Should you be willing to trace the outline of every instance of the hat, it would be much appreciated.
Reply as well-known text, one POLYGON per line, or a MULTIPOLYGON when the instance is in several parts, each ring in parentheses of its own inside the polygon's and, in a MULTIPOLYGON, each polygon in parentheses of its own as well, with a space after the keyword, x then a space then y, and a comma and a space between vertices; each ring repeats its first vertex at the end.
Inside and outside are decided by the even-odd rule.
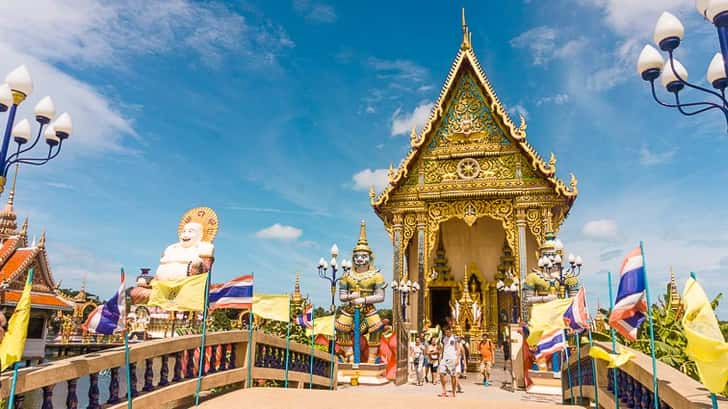
POLYGON ((369 253, 370 255, 374 254, 368 244, 366 234, 366 224, 365 220, 362 220, 360 226, 360 235, 356 245, 353 250, 354 253, 363 251, 369 253))

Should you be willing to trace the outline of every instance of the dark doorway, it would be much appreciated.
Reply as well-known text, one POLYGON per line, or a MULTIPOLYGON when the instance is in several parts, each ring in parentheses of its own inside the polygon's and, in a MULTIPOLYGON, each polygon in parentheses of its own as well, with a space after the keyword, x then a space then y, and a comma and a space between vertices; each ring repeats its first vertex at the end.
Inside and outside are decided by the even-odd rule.
POLYGON ((447 288, 434 288, 430 290, 431 313, 430 320, 432 326, 440 325, 441 328, 447 325, 451 312, 450 305, 451 289, 447 288))

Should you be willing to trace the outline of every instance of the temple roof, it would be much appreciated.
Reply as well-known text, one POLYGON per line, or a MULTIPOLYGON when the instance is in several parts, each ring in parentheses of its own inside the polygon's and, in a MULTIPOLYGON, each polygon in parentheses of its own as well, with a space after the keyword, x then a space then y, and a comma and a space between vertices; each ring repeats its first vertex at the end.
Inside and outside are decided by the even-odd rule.
MULTIPOLYGON (((565 200, 569 207, 574 201, 578 193, 576 176, 572 175, 568 186, 556 176, 556 158, 552 152, 548 162, 544 160, 526 139, 526 120, 521 114, 519 126, 514 124, 495 92, 480 64, 471 46, 470 35, 463 14, 463 40, 436 102, 425 125, 418 134, 413 127, 410 139, 411 149, 396 169, 390 167, 389 185, 377 196, 372 188, 370 192, 371 202, 378 214, 391 198, 391 196, 406 180, 412 168, 431 142, 436 133, 446 120, 446 111, 454 93, 458 82, 464 75, 473 75, 478 87, 485 97, 487 108, 501 134, 520 151, 527 160, 533 170, 550 184, 552 191, 565 200)), ((466 128, 462 134, 467 138, 470 134, 466 128)), ((467 155, 469 151, 460 151, 460 157, 467 155)))

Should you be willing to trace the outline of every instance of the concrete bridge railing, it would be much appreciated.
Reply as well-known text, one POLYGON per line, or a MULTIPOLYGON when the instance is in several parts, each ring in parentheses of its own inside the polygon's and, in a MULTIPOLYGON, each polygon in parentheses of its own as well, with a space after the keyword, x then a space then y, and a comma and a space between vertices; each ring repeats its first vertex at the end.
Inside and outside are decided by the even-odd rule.
MULTIPOLYGON (((587 405, 595 400, 594 386, 596 381, 598 396, 599 408, 616 409, 613 385, 613 369, 608 369, 606 361, 596 360, 596 379, 593 377, 592 360, 589 356, 589 344, 581 347, 581 361, 573 350, 569 359, 569 366, 571 374, 571 389, 569 389, 569 372, 566 365, 561 370, 564 403, 570 401, 572 392, 578 405, 580 397, 584 397, 583 404, 587 405), (581 387, 579 387, 579 366, 581 375, 581 387)), ((653 409, 653 385, 651 357, 638 351, 627 348, 636 355, 633 359, 617 369, 617 379, 619 404, 620 408, 653 409)), ((661 409, 712 408, 709 393, 703 385, 677 370, 658 361, 657 366, 658 380, 658 391, 661 409)), ((611 343, 596 342, 595 346, 611 352, 611 343)), ((719 399, 719 408, 728 409, 728 399, 719 399)))
MULTIPOLYGON (((20 370, 16 388, 16 408, 23 406, 24 395, 38 390, 42 391, 42 409, 52 409, 54 404, 53 393, 57 385, 66 384, 57 389, 65 393, 65 408, 77 409, 80 393, 88 396, 87 408, 126 408, 127 402, 124 348, 120 347, 99 352, 82 355, 20 370), (108 394, 104 391, 104 400, 100 402, 99 377, 102 373, 109 376, 108 394), (76 390, 81 378, 88 379, 86 390, 76 390)), ((200 335, 190 335, 130 345, 131 381, 134 409, 175 407, 174 402, 180 402, 194 395, 198 370, 200 335)), ((252 338, 251 362, 246 362, 250 334, 246 331, 228 331, 207 334, 202 391, 231 386, 242 388, 247 382, 248 366, 252 364, 251 375, 253 387, 269 380, 280 382, 285 379, 285 340, 255 331, 252 338)), ((311 346, 291 342, 288 366, 289 387, 307 387, 310 381, 311 346)), ((313 388, 334 388, 338 365, 331 363, 330 354, 316 350, 313 356, 313 388)), ((6 401, 9 395, 11 376, 7 371, 1 378, 0 397, 6 401)))

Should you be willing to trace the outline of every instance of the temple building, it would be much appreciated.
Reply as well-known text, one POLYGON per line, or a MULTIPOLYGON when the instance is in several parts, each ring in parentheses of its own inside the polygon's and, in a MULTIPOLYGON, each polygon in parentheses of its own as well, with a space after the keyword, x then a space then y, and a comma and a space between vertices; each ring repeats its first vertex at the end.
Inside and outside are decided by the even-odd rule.
POLYGON ((577 196, 577 178, 572 174, 568 184, 556 177, 556 159, 553 153, 545 161, 527 141, 525 117, 521 116, 518 126, 512 121, 481 66, 471 45, 471 37, 463 13, 462 42, 438 98, 424 127, 418 133, 413 127, 410 138, 410 150, 397 167, 390 166, 388 186, 379 194, 370 189, 371 205, 389 233, 393 244, 393 278, 417 281, 421 287, 404 320, 411 330, 420 331, 429 327, 449 325, 462 334, 471 337, 487 332, 496 340, 501 329, 523 317, 524 304, 518 286, 527 284, 526 276, 538 267, 538 252, 551 245, 577 196), (514 288, 509 293, 498 288, 514 288))
POLYGON ((13 208, 14 188, 10 190, 6 206, 0 215, 0 305, 9 319, 22 293, 29 269, 34 269, 31 297, 32 306, 27 339, 23 358, 27 360, 34 359, 42 359, 45 355, 45 343, 49 321, 57 311, 70 312, 74 310, 74 303, 66 299, 58 293, 57 286, 52 276, 47 257, 45 245, 46 239, 44 232, 37 241, 28 242, 28 220, 26 219, 18 231, 17 218, 13 208))

